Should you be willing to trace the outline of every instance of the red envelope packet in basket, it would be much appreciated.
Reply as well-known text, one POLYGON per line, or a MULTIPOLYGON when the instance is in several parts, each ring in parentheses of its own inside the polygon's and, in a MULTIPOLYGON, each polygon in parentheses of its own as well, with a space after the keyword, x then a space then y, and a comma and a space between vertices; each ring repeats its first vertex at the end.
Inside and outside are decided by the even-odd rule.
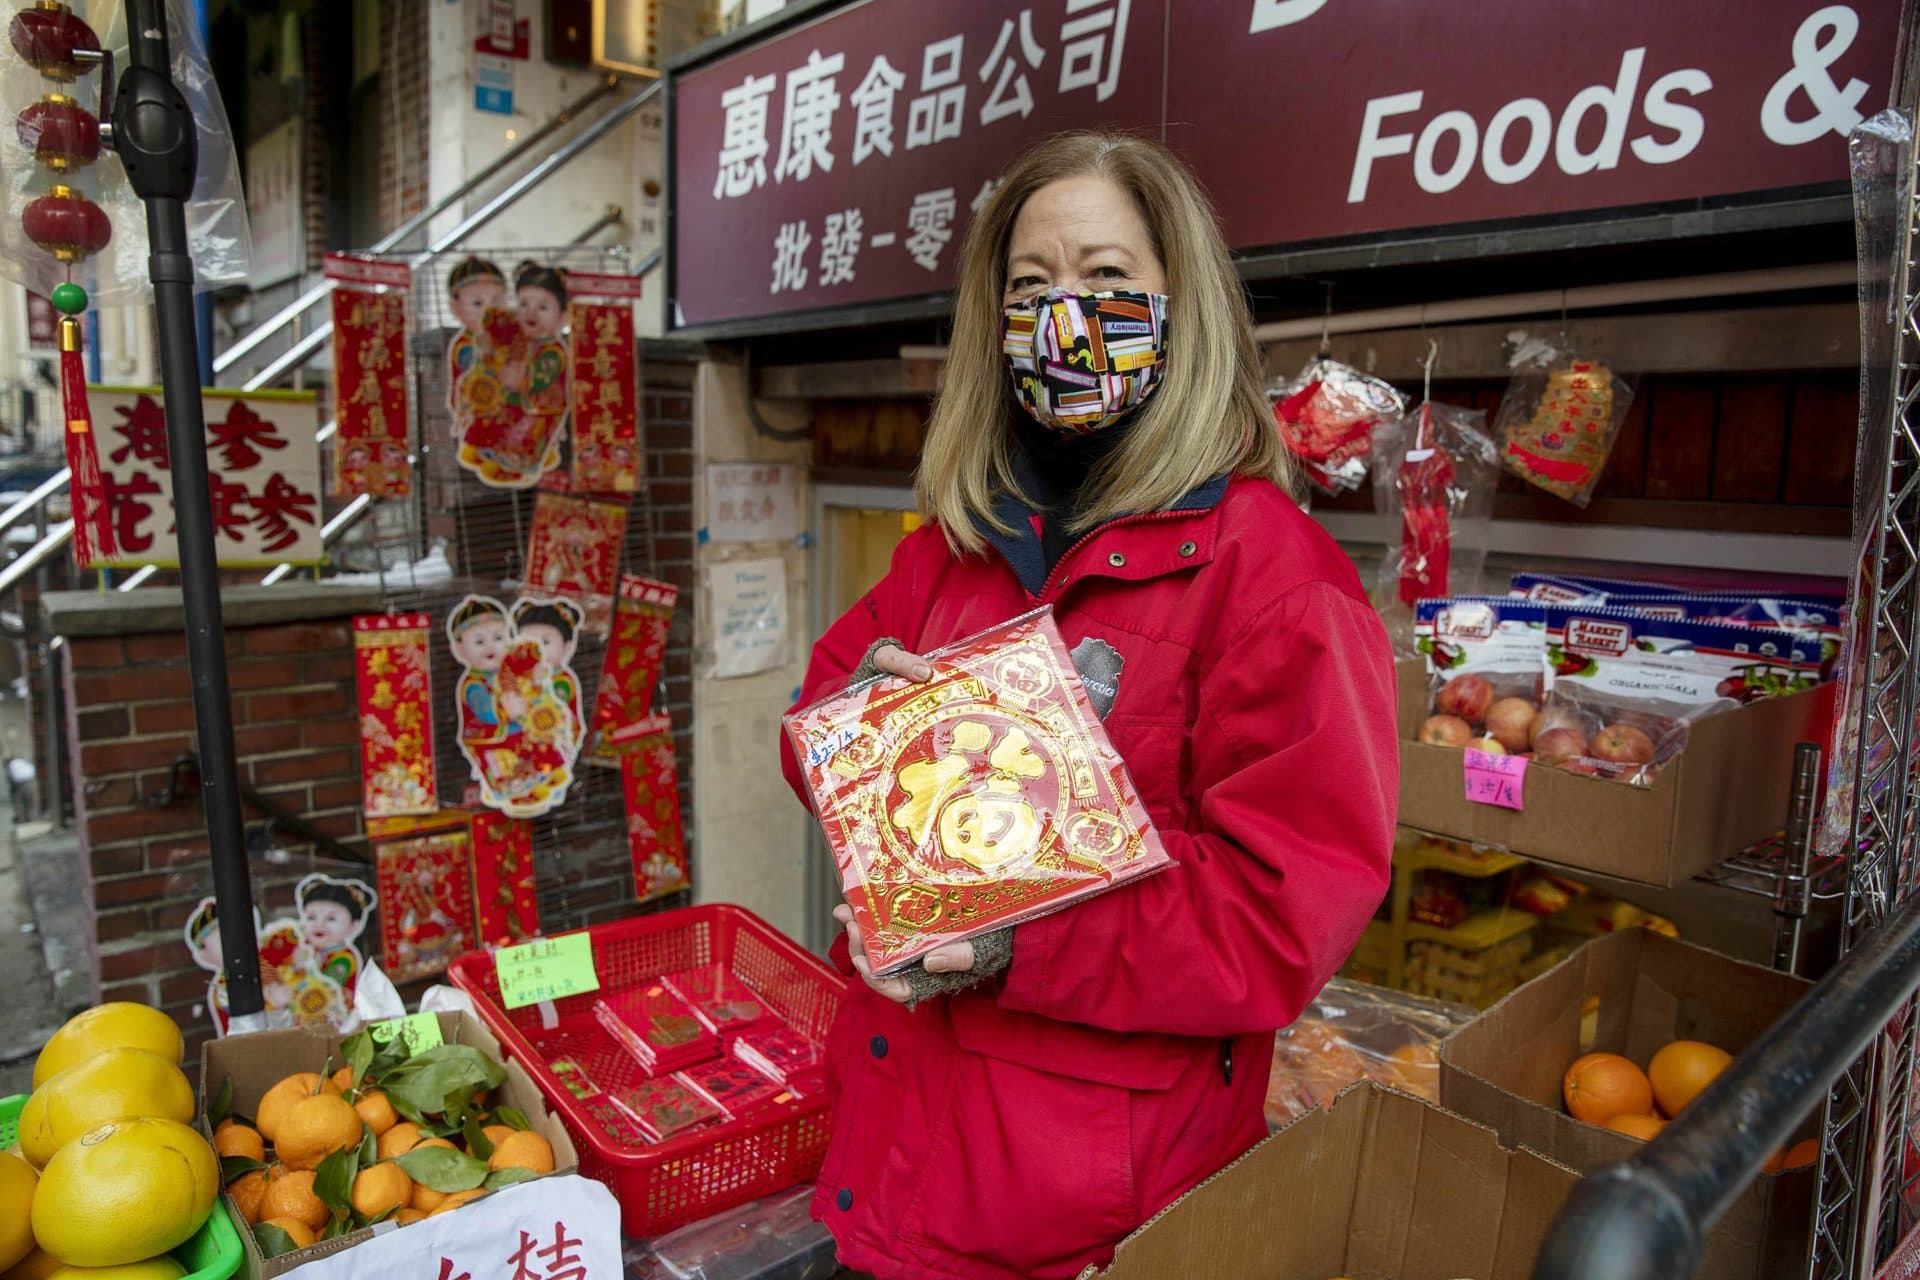
POLYGON ((711 1102, 701 1096, 676 1075, 651 1079, 617 1090, 614 1097, 632 1115, 648 1138, 657 1143, 700 1126, 725 1119, 725 1114, 711 1102))
POLYGON ((732 1051, 736 1058, 775 1079, 790 1084, 794 1078, 818 1067, 824 1054, 817 1043, 791 1027, 781 1026, 772 1029, 746 1032, 733 1042, 732 1051))
POLYGON ((938 946, 1035 918, 1170 865, 1122 761, 1101 726, 1047 606, 926 655, 935 673, 925 685, 887 678, 862 683, 787 717, 785 724, 864 937, 867 956, 876 974, 896 973, 938 946))
POLYGON ((721 1060, 684 1069, 676 1077, 733 1119, 785 1093, 784 1086, 745 1063, 734 1059, 721 1060))
POLYGON ((652 1075, 659 1075, 717 1056, 720 1050, 718 1037, 699 1020, 691 1006, 662 982, 656 980, 643 986, 596 1000, 593 1011, 601 1026, 652 1075))
POLYGON ((696 1016, 709 1029, 723 1036, 741 1032, 759 1024, 769 1016, 769 1012, 759 996, 724 965, 709 965, 679 971, 664 976, 662 980, 691 1006, 696 1016))

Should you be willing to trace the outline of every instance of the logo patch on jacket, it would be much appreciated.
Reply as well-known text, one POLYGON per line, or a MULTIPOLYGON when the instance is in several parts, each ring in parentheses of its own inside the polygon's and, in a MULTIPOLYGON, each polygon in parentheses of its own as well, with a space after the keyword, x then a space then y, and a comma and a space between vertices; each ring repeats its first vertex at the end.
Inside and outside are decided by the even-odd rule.
POLYGON ((1116 701, 1124 659, 1119 652, 1102 640, 1090 636, 1083 639, 1071 652, 1071 657, 1097 715, 1104 721, 1116 701))

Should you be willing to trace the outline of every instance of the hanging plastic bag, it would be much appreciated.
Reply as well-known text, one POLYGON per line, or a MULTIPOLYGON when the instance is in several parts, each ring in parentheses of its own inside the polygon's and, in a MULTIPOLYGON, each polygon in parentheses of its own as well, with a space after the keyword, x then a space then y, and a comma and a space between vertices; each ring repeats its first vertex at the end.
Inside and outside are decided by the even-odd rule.
POLYGON ((1268 391, 1281 437, 1314 487, 1331 496, 1358 489, 1365 482, 1373 429, 1404 414, 1407 400, 1389 384, 1329 358, 1319 357, 1309 362, 1295 378, 1273 385, 1268 391))
POLYGON ((1387 545, 1380 567, 1375 597, 1398 656, 1414 656, 1414 605, 1421 598, 1478 595, 1491 531, 1492 497, 1499 475, 1497 449, 1485 430, 1483 412, 1427 401, 1410 413, 1375 430, 1372 445, 1375 509, 1388 516, 1399 537, 1387 545))
POLYGON ((1582 508, 1587 506, 1603 471, 1632 398, 1632 384, 1608 366, 1541 339, 1526 337, 1518 345, 1509 361, 1513 373, 1494 422, 1504 465, 1523 479, 1582 508))
MULTIPOLYGON (((68 280, 86 287, 94 306, 139 304, 150 300, 146 214, 118 159, 99 145, 96 128, 107 67, 95 63, 30 64, 12 39, 0 43, 0 104, 16 127, 0 140, 0 273, 45 296, 68 280), (104 214, 112 235, 100 250, 69 265, 27 236, 21 220, 29 203, 54 195, 56 185, 65 193, 54 197, 63 204, 78 197, 104 214)), ((166 10, 172 75, 194 118, 198 134, 198 166, 194 191, 186 209, 188 240, 195 267, 195 292, 248 282, 251 269, 251 241, 234 139, 188 0, 167 0, 166 10)), ((83 22, 92 36, 81 36, 81 48, 96 44, 110 52, 115 76, 128 65, 124 5, 117 0, 84 0, 53 16, 64 32, 78 31, 73 22, 83 22)))

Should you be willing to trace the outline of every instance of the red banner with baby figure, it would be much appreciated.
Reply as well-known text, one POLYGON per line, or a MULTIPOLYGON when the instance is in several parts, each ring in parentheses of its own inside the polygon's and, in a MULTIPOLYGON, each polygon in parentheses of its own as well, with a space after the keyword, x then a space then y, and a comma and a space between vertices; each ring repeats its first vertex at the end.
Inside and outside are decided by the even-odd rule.
POLYGON ((635 879, 636 900, 644 903, 691 887, 681 814, 676 761, 670 716, 662 713, 623 727, 609 736, 609 748, 620 760, 630 849, 635 879))
POLYGON ((364 615, 353 618, 360 731, 364 813, 370 818, 431 814, 438 809, 432 718, 431 684, 428 648, 430 616, 422 614, 364 615))
POLYGON ((674 585, 625 574, 619 580, 618 597, 591 720, 587 758, 597 763, 610 764, 617 760, 608 738, 612 733, 649 715, 658 681, 678 591, 674 585))
POLYGON ((572 452, 571 492, 631 495, 638 486, 638 380, 632 302, 641 292, 640 277, 568 273, 567 282, 574 298, 569 307, 572 366, 572 452))
POLYGON ((471 838, 466 828, 382 842, 374 847, 376 880, 382 915, 382 967, 394 982, 403 983, 444 971, 453 959, 475 947, 474 904, 471 887, 471 838))
POLYGON ((479 944, 498 947, 518 943, 539 934, 539 915, 533 865, 531 824, 490 810, 472 814, 471 829, 474 899, 479 944))
POLYGON ((334 496, 404 497, 411 493, 410 438, 407 381, 407 293, 412 275, 406 263, 380 261, 330 253, 325 260, 325 276, 335 282, 332 294, 333 403, 336 421, 331 486, 334 496))

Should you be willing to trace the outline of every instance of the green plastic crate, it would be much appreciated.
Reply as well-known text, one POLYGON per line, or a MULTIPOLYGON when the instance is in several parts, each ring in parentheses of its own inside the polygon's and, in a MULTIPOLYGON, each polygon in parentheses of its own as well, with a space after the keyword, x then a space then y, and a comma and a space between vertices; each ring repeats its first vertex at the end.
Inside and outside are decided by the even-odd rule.
MULTIPOLYGON (((187 1271, 186 1280, 230 1280, 243 1268, 244 1256, 241 1241, 222 1197, 217 1199, 212 1213, 195 1234, 173 1251, 173 1255, 187 1271)), ((23 1094, 0 1099, 0 1149, 11 1147, 16 1140, 18 1117, 28 1097, 23 1094)))

